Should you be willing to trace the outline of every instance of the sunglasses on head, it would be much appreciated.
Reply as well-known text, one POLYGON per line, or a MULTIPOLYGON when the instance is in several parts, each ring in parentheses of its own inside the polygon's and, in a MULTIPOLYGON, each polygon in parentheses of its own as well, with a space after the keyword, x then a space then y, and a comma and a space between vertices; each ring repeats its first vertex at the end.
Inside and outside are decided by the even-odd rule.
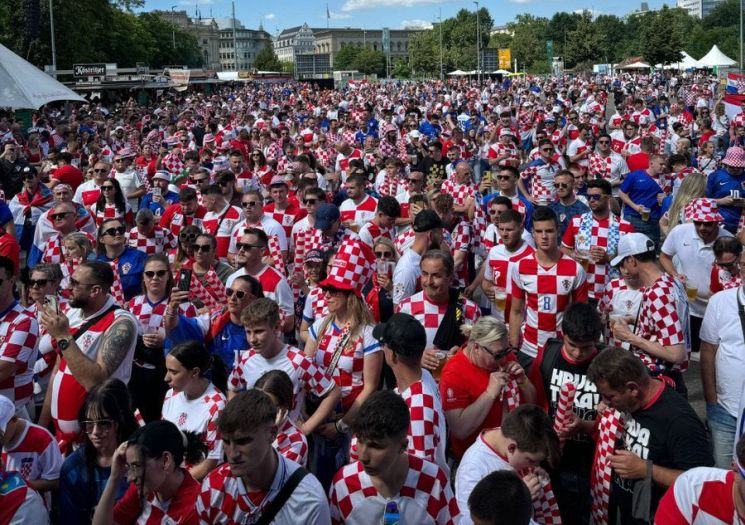
POLYGON ((193 248, 195 252, 200 252, 207 253, 212 250, 212 245, 210 244, 193 244, 192 247, 193 248))
POLYGON ((155 271, 144 271, 144 275, 148 278, 151 279, 156 276, 160 278, 164 277, 168 272, 168 270, 159 270, 155 271))
POLYGON ((33 280, 35 279, 30 279, 29 278, 28 283, 29 288, 39 287, 41 288, 46 286, 50 281, 49 279, 41 279, 33 280))
POLYGON ((227 288, 226 290, 226 294, 229 298, 233 296, 234 295, 239 300, 241 300, 245 297, 248 292, 243 290, 234 290, 231 288, 227 288))
POLYGON ((122 235, 125 233, 126 229, 123 225, 118 227, 113 227, 103 231, 103 235, 107 235, 111 236, 122 235))

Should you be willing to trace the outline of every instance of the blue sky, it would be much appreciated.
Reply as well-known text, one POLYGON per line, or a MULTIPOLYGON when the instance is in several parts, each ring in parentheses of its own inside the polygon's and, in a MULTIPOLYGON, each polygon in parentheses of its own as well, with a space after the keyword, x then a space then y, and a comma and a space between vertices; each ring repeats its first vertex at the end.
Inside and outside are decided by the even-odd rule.
MULTIPOLYGON (((424 25, 436 20, 441 8, 443 19, 453 16, 462 8, 475 9, 474 3, 469 0, 329 0, 328 5, 331 16, 330 25, 334 27, 360 27, 377 28, 384 27, 399 28, 409 25, 424 25)), ((326 27, 326 2, 314 0, 280 0, 260 2, 253 0, 236 0, 236 18, 249 28, 255 28, 262 22, 266 30, 273 34, 279 30, 306 22, 311 26, 326 27)), ((641 0, 483 0, 480 5, 487 7, 498 26, 513 20, 517 14, 528 13, 538 16, 550 17, 558 11, 590 10, 597 13, 623 15, 640 8, 641 0)), ((178 10, 186 10, 192 17, 198 6, 203 17, 213 16, 218 17, 229 17, 231 13, 231 0, 145 0, 145 10, 159 9, 170 10, 175 4, 178 10)), ((649 8, 657 8, 666 3, 673 7, 675 0, 648 0, 649 8)))

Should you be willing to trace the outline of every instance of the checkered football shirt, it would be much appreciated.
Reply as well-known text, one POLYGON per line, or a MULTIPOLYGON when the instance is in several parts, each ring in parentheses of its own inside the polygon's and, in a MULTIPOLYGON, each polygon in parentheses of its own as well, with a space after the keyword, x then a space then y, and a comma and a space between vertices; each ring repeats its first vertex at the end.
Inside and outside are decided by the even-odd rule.
MULTIPOLYGON (((147 295, 143 294, 132 298, 127 302, 126 307, 135 317, 138 323, 138 329, 140 336, 145 333, 146 328, 163 328, 163 318, 169 302, 168 297, 158 302, 154 303, 149 300, 147 295)), ((196 308, 191 302, 179 304, 179 313, 190 318, 196 317, 198 313, 196 308)))
POLYGON ((334 477, 329 497, 332 525, 368 525, 372 523, 381 523, 387 502, 392 500, 397 503, 402 523, 410 523, 420 525, 455 525, 459 519, 459 511, 447 477, 436 464, 408 454, 409 469, 403 485, 398 494, 390 499, 383 498, 374 486, 370 477, 364 470, 362 463, 358 461, 342 467, 334 477))
MULTIPOLYGON (((42 255, 40 262, 46 264, 62 264, 65 260, 63 248, 63 235, 59 233, 55 233, 45 242, 42 255)), ((95 249, 96 244, 96 237, 87 232, 81 232, 84 233, 95 249)))
POLYGON ((468 200, 473 198, 475 193, 478 189, 476 185, 472 183, 464 184, 458 183, 453 180, 449 179, 444 181, 441 188, 441 192, 453 196, 454 206, 465 206, 468 200))
POLYGON ((273 444, 274 448, 282 455, 286 458, 299 464, 305 466, 307 462, 308 448, 307 438, 297 426, 288 418, 287 418, 278 431, 277 436, 273 444))
MULTIPOLYGON (((421 291, 403 300, 396 308, 397 312, 410 314, 414 317, 424 326, 427 336, 427 347, 432 346, 437 331, 442 322, 448 307, 448 301, 438 304, 431 301, 426 295, 424 291, 421 291)), ((468 324, 473 324, 481 316, 481 312, 478 306, 471 300, 465 298, 464 305, 464 321, 468 324)))
POLYGON ((216 459, 219 463, 223 458, 223 450, 222 441, 217 429, 217 421, 226 403, 226 397, 210 383, 203 395, 193 400, 188 400, 183 392, 174 392, 172 388, 166 393, 162 410, 162 419, 173 422, 181 431, 191 431, 201 435, 202 439, 208 448, 207 459, 216 459))
POLYGON ((148 235, 144 235, 135 227, 130 230, 127 235, 127 241, 129 246, 150 255, 159 253, 176 248, 178 243, 177 237, 173 234, 171 230, 155 225, 153 231, 148 235))
POLYGON ((298 349, 289 345, 285 345, 278 355, 270 359, 266 359, 254 350, 244 350, 235 364, 229 378, 228 385, 229 390, 239 392, 253 387, 260 377, 270 370, 281 370, 287 373, 293 384, 294 392, 294 400, 288 418, 294 421, 299 417, 305 393, 310 392, 320 397, 326 395, 333 387, 334 383, 314 362, 298 349))
POLYGON ((536 357, 538 347, 543 347, 548 339, 559 335, 564 312, 572 302, 583 302, 587 300, 587 290, 586 275, 580 264, 565 255, 550 268, 545 268, 539 264, 535 254, 517 262, 512 275, 513 281, 511 295, 512 299, 524 300, 526 309, 525 320, 521 329, 523 341, 520 349, 529 356, 536 357))
POLYGON ((16 372, 0 383, 0 394, 15 402, 17 407, 22 407, 30 400, 33 394, 33 368, 36 360, 39 337, 39 325, 34 315, 17 302, 15 302, 3 312, 0 312, 0 333, 4 335, 0 343, 0 360, 16 365, 16 372))

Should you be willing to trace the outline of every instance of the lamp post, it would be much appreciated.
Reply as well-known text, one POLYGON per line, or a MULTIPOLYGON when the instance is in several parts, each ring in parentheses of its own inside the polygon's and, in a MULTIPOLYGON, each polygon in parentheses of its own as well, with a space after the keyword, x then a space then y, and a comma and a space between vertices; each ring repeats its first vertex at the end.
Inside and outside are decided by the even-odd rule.
POLYGON ((743 74, 743 0, 740 0, 739 5, 739 23, 740 21, 739 48, 740 53, 739 61, 740 73, 743 74))
POLYGON ((441 8, 440 8, 438 17, 439 23, 439 34, 440 68, 440 81, 444 80, 443 57, 443 40, 442 25, 441 8))
POLYGON ((175 5, 171 7, 172 15, 172 46, 175 51, 176 46, 175 33, 175 11, 176 5, 175 5))
POLYGON ((472 2, 476 5, 476 23, 477 21, 476 29, 476 46, 477 68, 477 79, 480 86, 481 80, 481 68, 480 45, 480 35, 479 12, 479 2, 477 1, 472 2))
POLYGON ((51 35, 51 46, 52 60, 53 76, 56 80, 57 77, 56 64, 56 53, 55 34, 53 12, 53 0, 49 0, 50 25, 51 35))

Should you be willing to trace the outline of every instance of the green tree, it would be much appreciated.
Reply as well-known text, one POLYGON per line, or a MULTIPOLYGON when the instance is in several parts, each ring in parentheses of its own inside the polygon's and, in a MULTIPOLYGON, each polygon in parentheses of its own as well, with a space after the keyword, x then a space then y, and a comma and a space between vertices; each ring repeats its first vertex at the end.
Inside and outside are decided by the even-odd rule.
POLYGON ((283 70, 282 64, 279 60, 271 45, 265 45, 256 55, 253 65, 256 70, 261 71, 269 71, 278 72, 283 70))
POLYGON ((440 69, 439 27, 435 26, 434 30, 427 30, 418 32, 411 36, 409 40, 409 52, 411 69, 414 75, 423 76, 421 75, 438 77, 440 69))
POLYGON ((406 62, 399 58, 396 58, 394 62, 390 75, 394 78, 399 78, 403 79, 410 78, 412 73, 410 66, 406 62))
POLYGON ((517 59, 519 68, 535 72, 548 71, 545 36, 548 28, 548 19, 527 14, 522 14, 517 16, 514 22, 508 24, 508 28, 513 31, 513 37, 511 49, 512 59, 517 59))
POLYGON ((591 64, 598 59, 598 51, 601 47, 603 39, 599 27, 594 24, 591 15, 589 11, 585 11, 579 18, 576 29, 569 31, 567 37, 567 41, 564 53, 565 63, 567 67, 574 67, 580 64, 591 64))
POLYGON ((690 16, 681 9, 672 9, 664 6, 658 11, 645 13, 640 19, 639 50, 644 58, 650 65, 665 64, 679 61, 686 39, 686 32, 692 32, 696 24, 690 20, 690 16))
POLYGON ((553 41, 554 52, 554 56, 561 56, 566 58, 567 53, 565 49, 570 40, 570 34, 576 30, 583 16, 582 14, 578 13, 557 12, 549 21, 545 38, 553 41))
POLYGON ((295 71, 295 64, 294 62, 286 61, 281 61, 281 67, 282 65, 281 71, 289 74, 294 75, 295 71))
POLYGON ((386 77, 386 58, 383 52, 367 48, 361 48, 352 64, 354 69, 366 74, 375 74, 379 77, 386 77))
POLYGON ((630 32, 623 20, 614 15, 600 15, 595 18, 593 23, 598 30, 601 40, 597 51, 603 50, 598 58, 604 63, 615 63, 619 62, 625 58, 630 32))
POLYGON ((343 45, 339 52, 335 55, 334 59, 333 68, 336 70, 352 70, 356 61, 358 55, 362 49, 354 45, 343 45))

